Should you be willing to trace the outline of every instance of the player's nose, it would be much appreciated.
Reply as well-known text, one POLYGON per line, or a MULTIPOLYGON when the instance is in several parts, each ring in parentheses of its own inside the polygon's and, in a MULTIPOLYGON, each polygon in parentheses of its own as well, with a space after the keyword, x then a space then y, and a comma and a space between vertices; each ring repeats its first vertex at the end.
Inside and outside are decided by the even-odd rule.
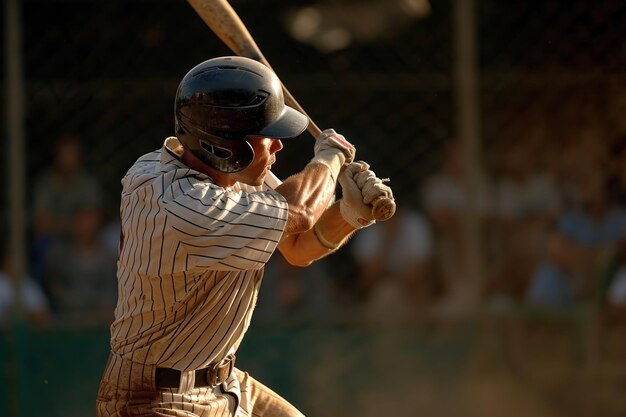
POLYGON ((283 147, 282 141, 278 139, 272 141, 272 144, 270 149, 271 153, 275 153, 281 150, 283 147))

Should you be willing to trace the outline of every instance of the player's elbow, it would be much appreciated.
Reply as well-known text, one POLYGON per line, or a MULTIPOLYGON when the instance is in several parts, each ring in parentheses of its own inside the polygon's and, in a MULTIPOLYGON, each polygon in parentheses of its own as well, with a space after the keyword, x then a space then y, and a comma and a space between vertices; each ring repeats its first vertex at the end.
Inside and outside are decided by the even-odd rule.
POLYGON ((305 250, 300 246, 299 241, 300 235, 295 234, 286 236, 279 245, 278 249, 287 263, 293 266, 300 267, 305 267, 310 265, 315 260, 308 256, 308 251, 305 250))
POLYGON ((314 215, 313 211, 308 208, 304 206, 289 206, 289 214, 285 231, 290 234, 296 234, 303 233, 307 231, 312 229, 314 225, 317 220, 314 215))

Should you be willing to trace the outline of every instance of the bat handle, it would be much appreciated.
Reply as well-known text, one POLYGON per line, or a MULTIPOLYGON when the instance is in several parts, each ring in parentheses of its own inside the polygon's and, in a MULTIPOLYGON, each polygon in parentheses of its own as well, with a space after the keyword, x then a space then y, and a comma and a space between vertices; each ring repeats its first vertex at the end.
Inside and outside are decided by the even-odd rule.
POLYGON ((371 202, 372 208, 372 215, 376 221, 384 221, 388 220, 395 214, 396 208, 396 204, 394 199, 384 196, 380 196, 375 199, 371 202))

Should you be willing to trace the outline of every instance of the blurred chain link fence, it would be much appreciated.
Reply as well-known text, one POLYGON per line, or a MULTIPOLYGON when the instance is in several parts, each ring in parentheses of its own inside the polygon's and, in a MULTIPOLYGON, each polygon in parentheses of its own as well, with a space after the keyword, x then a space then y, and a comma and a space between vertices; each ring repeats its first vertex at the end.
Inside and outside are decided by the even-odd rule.
MULTIPOLYGON (((47 163, 51 141, 65 131, 77 132, 89 147, 90 166, 104 181, 114 199, 117 192, 117 180, 137 154, 160 145, 162 137, 172 133, 172 100, 178 81, 191 66, 209 57, 230 53, 183 1, 27 1, 23 5, 29 172, 33 175, 47 163), (50 18, 58 12, 63 19, 50 18)), ((454 134, 454 103, 450 76, 453 58, 451 7, 450 1, 437 1, 427 16, 413 19, 410 25, 394 30, 394 20, 381 22, 385 36, 351 44, 344 49, 324 54, 291 38, 285 20, 291 10, 314 3, 233 1, 234 6, 281 77, 317 122, 346 132, 357 144, 364 158, 374 161, 381 171, 391 174, 400 187, 411 188, 432 170, 441 142, 454 134)), ((626 18, 624 5, 618 1, 585 2, 540 1, 506 2, 485 0, 478 2, 485 143, 506 141, 501 131, 530 125, 529 121, 549 122, 555 130, 574 129, 584 122, 600 122, 610 135, 616 129, 611 100, 619 100, 626 52, 621 28, 626 18)), ((296 153, 310 155, 309 142, 300 142, 296 153)), ((349 10, 355 2, 336 2, 349 10)), ((284 171, 301 165, 285 163, 284 171)), ((346 23, 367 25, 368 21, 346 23)))
MULTIPOLYGON (((100 177, 113 201, 117 198, 120 177, 137 156, 160 145, 163 138, 173 133, 173 97, 180 78, 195 64, 211 57, 230 53, 204 24, 187 3, 182 1, 114 1, 108 2, 76 1, 23 1, 29 176, 34 177, 49 161, 51 146, 55 138, 66 132, 77 133, 88 147, 88 167, 100 177), (50 19, 58 13, 64 19, 50 19)), ((287 31, 286 16, 296 8, 307 6, 307 2, 270 2, 234 1, 233 5, 282 79, 313 118, 323 127, 333 127, 349 136, 359 147, 361 156, 410 192, 435 154, 438 142, 449 135, 451 129, 450 42, 450 5, 444 2, 426 19, 416 20, 395 34, 392 20, 382 22, 386 36, 327 54, 320 53, 313 47, 294 40, 287 31)), ((288 146, 278 168, 286 174, 297 169, 312 156, 311 143, 303 134, 303 141, 288 146)), ((354 4, 346 3, 342 6, 349 9, 354 4)))
MULTIPOLYGON (((122 173, 139 154, 160 145, 162 138, 173 133, 172 101, 178 81, 189 68, 204 59, 230 53, 183 1, 27 1, 23 2, 24 58, 27 112, 28 171, 31 178, 49 161, 52 141, 64 132, 76 132, 89 147, 89 167, 100 177, 112 200, 116 200, 122 173), (58 13, 63 19, 50 18, 58 13)), ((397 15, 354 15, 350 21, 349 11, 357 4, 383 10, 395 2, 329 2, 329 12, 340 12, 347 30, 372 24, 381 36, 361 40, 356 34, 346 48, 322 54, 313 46, 296 41, 289 33, 287 19, 297 9, 312 6, 315 2, 235 1, 231 2, 283 80, 318 124, 345 132, 359 147, 360 155, 386 176, 391 176, 398 191, 397 198, 415 203, 416 186, 435 167, 442 142, 455 134, 453 86, 452 6, 450 1, 433 2, 430 12, 399 26, 397 15)), ((620 1, 538 1, 508 2, 478 1, 479 45, 484 113, 485 151, 495 148, 492 144, 516 141, 535 123, 549 124, 551 135, 545 146, 555 146, 589 123, 599 124, 610 135, 624 123, 610 100, 619 100, 624 87, 624 37, 621 30, 626 13, 620 1)), ((310 143, 304 140, 287 147, 278 170, 291 173, 311 156, 310 143)))
MULTIPOLYGON (((422 186, 440 167, 446 143, 457 136, 456 120, 458 109, 453 73, 457 55, 454 46, 455 0, 346 0, 338 1, 232 0, 233 5, 283 82, 321 128, 333 127, 356 144, 359 158, 368 161, 379 176, 390 178, 398 204, 421 210, 424 204, 422 186)), ((28 190, 32 190, 39 175, 51 164, 54 140, 66 133, 76 134, 86 147, 85 164, 105 188, 107 217, 114 219, 118 212, 120 179, 136 158, 161 146, 164 138, 173 134, 173 99, 179 80, 192 66, 210 57, 231 54, 184 0, 113 0, 102 2, 87 0, 22 0, 28 190)), ((600 166, 608 177, 617 162, 611 156, 611 147, 626 131, 626 3, 620 0, 476 0, 480 85, 483 170, 492 184, 511 172, 511 149, 522 148, 532 169, 552 174, 563 185, 596 153, 604 155, 600 166), (583 152, 571 157, 571 149, 583 152)), ((312 157, 312 141, 306 132, 300 139, 286 144, 274 169, 283 178, 298 170, 312 157)), ((490 235, 485 256, 489 271, 499 271, 499 261, 509 246, 502 244, 502 235, 510 232, 509 242, 519 236, 490 217, 484 230, 490 235)), ((357 269, 348 247, 328 262, 339 284, 351 286, 357 269)), ((603 410, 607 416, 624 412, 604 397, 577 410, 566 407, 572 416, 603 410)), ((557 369, 549 376, 526 375, 531 382, 545 386, 562 397, 566 389, 555 385, 557 369)), ((514 327, 512 337, 525 343, 528 334, 514 327)), ((4 219, 10 197, 5 191, 2 198, 4 219)), ((27 192, 30 211, 33 196, 27 192)), ((625 376, 615 373, 613 382, 625 376)))

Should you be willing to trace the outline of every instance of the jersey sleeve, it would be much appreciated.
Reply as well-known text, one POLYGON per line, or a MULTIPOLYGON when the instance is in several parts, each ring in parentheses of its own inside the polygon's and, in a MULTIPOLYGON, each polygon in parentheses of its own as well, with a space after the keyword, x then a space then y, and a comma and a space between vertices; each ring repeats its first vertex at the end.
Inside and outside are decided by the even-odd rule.
POLYGON ((199 268, 209 268, 219 270, 239 270, 260 269, 267 261, 276 248, 284 230, 288 214, 288 205, 285 198, 271 188, 259 189, 224 188, 195 177, 185 177, 173 182, 163 195, 163 206, 170 224, 165 232, 174 234, 168 241, 177 241, 173 260, 180 265, 175 269, 188 270, 199 268))

